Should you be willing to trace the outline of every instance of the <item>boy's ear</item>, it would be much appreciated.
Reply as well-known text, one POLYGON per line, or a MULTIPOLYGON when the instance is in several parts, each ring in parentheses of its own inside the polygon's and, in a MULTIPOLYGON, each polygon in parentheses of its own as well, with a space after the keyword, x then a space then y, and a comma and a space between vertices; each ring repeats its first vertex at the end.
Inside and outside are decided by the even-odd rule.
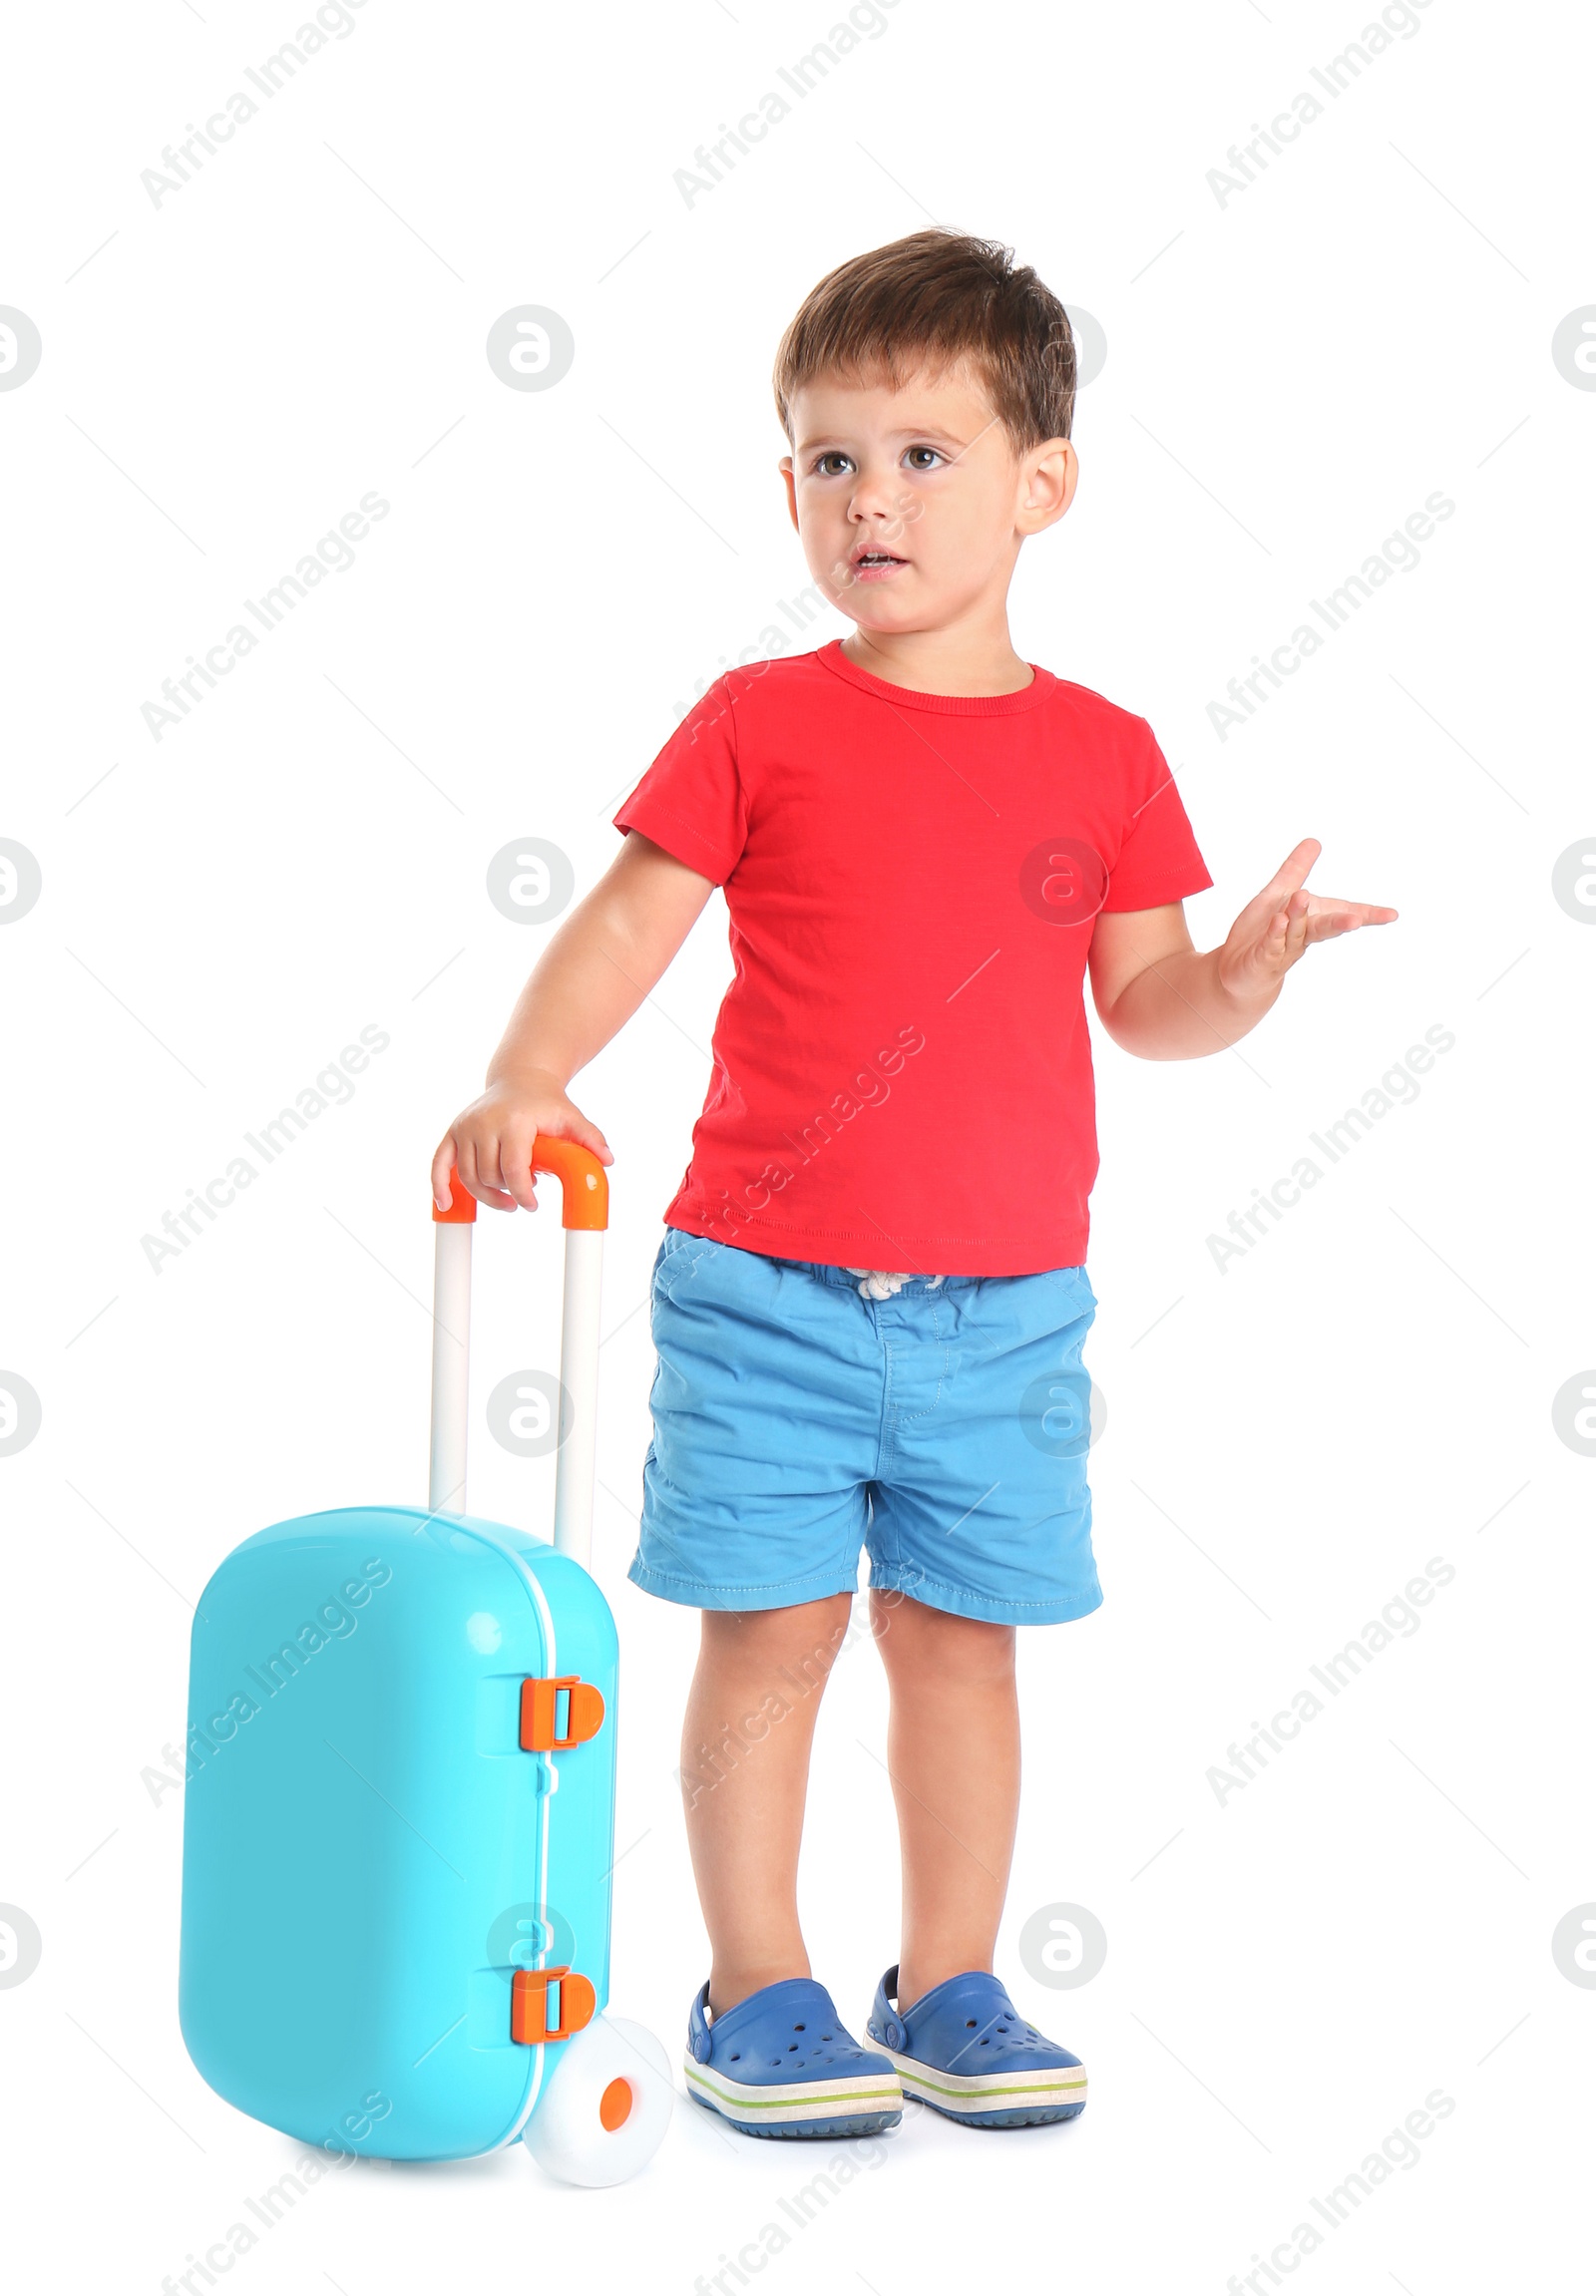
POLYGON ((792 458, 788 455, 781 458, 778 467, 784 478, 790 520, 796 532, 800 529, 796 505, 795 483, 792 458))
POLYGON ((1068 440, 1056 437, 1031 450, 1022 463, 1017 525, 1024 536, 1039 532, 1059 520, 1071 506, 1080 471, 1074 448, 1068 440))

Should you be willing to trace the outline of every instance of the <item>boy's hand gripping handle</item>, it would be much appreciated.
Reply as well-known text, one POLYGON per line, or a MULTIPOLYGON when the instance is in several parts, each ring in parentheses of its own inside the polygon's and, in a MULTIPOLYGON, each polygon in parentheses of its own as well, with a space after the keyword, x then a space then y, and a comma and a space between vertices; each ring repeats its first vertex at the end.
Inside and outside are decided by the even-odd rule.
MULTIPOLYGON (((560 1381, 571 1410, 571 1424, 558 1450, 554 1545, 586 1565, 590 1562, 596 1453, 598 1363, 602 1238, 607 1225, 608 1177, 596 1155, 573 1141, 538 1135, 530 1158, 533 1173, 551 1173, 561 1181, 566 1245, 560 1381)), ((459 1515, 466 1510, 471 1235, 479 1206, 452 1172, 450 1209, 433 1208, 436 1238, 429 1508, 459 1515)))

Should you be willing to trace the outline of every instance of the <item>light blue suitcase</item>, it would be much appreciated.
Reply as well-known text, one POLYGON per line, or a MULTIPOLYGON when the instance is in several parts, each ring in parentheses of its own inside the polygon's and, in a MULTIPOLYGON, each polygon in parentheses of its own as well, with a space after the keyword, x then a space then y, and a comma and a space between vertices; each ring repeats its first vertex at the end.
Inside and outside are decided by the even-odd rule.
POLYGON ((547 2169, 574 2182, 609 2184, 641 2167, 662 2138, 673 2097, 668 2059, 645 2029, 607 2017, 616 1713, 616 1635, 606 1602, 585 1567, 591 1538, 600 1262, 608 1194, 602 1166, 574 1143, 538 1139, 533 1165, 560 1177, 567 1248, 561 1378, 570 1423, 559 1450, 554 1545, 463 1512, 473 1200, 455 1180, 453 1210, 437 1221, 430 1507, 350 1507, 281 1522, 247 1539, 222 1561, 201 1596, 192 1637, 180 1987, 183 2038, 200 2073, 220 2096, 256 2119, 334 2153, 430 2161, 483 2154, 521 2136, 547 2169))

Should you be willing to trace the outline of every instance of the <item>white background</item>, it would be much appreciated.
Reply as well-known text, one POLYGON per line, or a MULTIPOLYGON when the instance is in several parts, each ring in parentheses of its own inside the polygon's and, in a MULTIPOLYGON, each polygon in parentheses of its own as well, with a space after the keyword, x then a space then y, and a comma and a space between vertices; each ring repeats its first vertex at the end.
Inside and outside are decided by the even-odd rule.
MULTIPOLYGON (((175 2016, 182 1795, 141 1781, 182 1732, 190 1607, 229 1546, 284 1515, 425 1491, 429 1158, 546 937, 489 906, 486 865, 512 839, 558 843, 586 889, 613 851, 608 815, 698 689, 808 580, 781 508, 767 371, 781 324, 834 262, 938 218, 1005 238, 1106 332, 1107 364, 1079 399, 1077 507, 1024 557, 1012 602, 1020 651, 1152 718, 1217 883, 1189 912, 1210 943, 1302 835, 1323 839, 1322 888, 1398 907, 1400 924, 1313 954, 1237 1056, 1137 1065, 1098 1038, 1103 1174, 1094 1199, 1092 1366, 1109 1412, 1092 1464, 1104 1609, 1021 1641, 1027 1784, 1000 1965, 1024 2010, 1089 2061, 1093 2104, 1072 2127, 992 2136, 916 2114, 749 2285, 904 2295, 928 2284, 1224 2290, 1437 2088, 1456 2109, 1299 2270, 1314 2293, 1566 2284, 1590 2153, 1593 1995, 1553 1964, 1553 1925, 1596 1894, 1588 1783, 1592 1462, 1556 1435, 1552 1395, 1596 1358, 1587 1204, 1592 932, 1552 898, 1557 857, 1591 834, 1587 562, 1596 399, 1553 365, 1553 328, 1591 300, 1587 25, 1569 8, 1436 0, 1250 188, 1220 203, 1204 179, 1368 20, 1350 0, 1225 0, 1086 11, 903 0, 720 186, 686 205, 671 177, 838 20, 819 0, 545 10, 373 0, 191 183, 154 205, 139 177, 297 29, 287 6, 163 2, 12 19, 0 296, 41 330, 40 370, 0 403, 8 686, 0 831, 38 857, 44 893, 0 938, 8 1074, 1 1364, 41 1396, 42 1431, 0 1465, 5 1603, 3 1899, 39 1925, 42 1962, 0 1998, 7 2224, 20 2286, 159 2289, 287 2167, 296 2149, 212 2097, 186 2059, 175 2016), (392 507, 338 574, 159 743, 140 709, 374 488, 392 507), (140 1244, 368 1023, 392 1037, 358 1086, 158 1275, 140 1244), (1221 743, 1206 708, 1437 489, 1456 513, 1270 703, 1221 743), (1221 1274, 1205 1241, 1434 1025, 1456 1044, 1313 1193, 1221 1274), (1456 1577, 1300 1738, 1221 1805, 1206 1775, 1434 1556, 1456 1577), (1019 1965, 1023 1918, 1057 1901, 1095 1912, 1109 1957, 1088 1987, 1049 1992, 1019 1965), (557 388, 508 390, 483 355, 491 323, 527 302, 565 315, 578 349, 557 388)), ((615 1148, 596 1570, 618 1616, 626 1672, 612 2000, 676 2048, 705 1960, 671 1769, 696 1621, 627 1585, 652 1356, 639 1301, 703 1088, 727 952, 718 900, 650 1005, 577 1085, 615 1148)), ((840 2151, 730 2138, 684 2101, 651 2168, 608 2194, 552 2186, 527 2158, 330 2177, 234 2267, 244 2294, 497 2284, 693 2290, 840 2151)), ((813 1960, 856 2029, 897 1941, 880 1664, 864 1641, 839 1665, 821 1717, 803 1890, 813 1960)), ((554 1361, 559 1231, 548 1213, 479 1230, 473 1505, 542 1525, 550 1482, 487 1437, 481 1399, 507 1371, 554 1361)))

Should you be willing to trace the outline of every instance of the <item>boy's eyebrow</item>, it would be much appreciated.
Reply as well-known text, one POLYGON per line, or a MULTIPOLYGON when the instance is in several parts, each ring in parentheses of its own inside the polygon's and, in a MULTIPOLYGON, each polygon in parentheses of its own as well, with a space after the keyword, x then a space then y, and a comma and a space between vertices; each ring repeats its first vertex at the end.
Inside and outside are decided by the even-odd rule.
MULTIPOLYGON (((937 423, 899 427, 885 434, 887 439, 896 441, 935 440, 947 443, 962 454, 983 433, 979 431, 970 439, 963 439, 937 423)), ((849 434, 824 432, 799 441, 795 450, 800 455, 825 447, 843 446, 851 443, 849 434)), ((982 430, 992 427, 989 422, 982 430)))

